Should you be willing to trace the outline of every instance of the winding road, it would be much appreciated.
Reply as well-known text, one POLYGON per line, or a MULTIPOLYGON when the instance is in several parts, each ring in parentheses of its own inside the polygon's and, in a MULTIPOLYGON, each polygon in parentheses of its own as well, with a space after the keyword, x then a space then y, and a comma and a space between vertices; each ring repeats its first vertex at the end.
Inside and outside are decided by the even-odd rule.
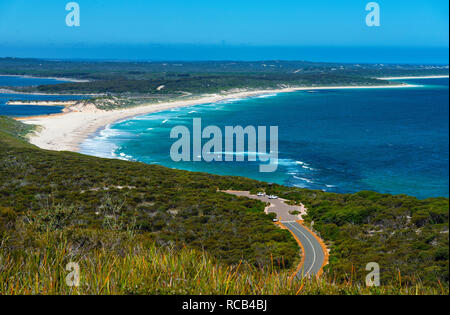
POLYGON ((296 276, 300 278, 304 277, 319 276, 321 273, 323 266, 327 264, 328 260, 328 252, 322 240, 315 234, 305 226, 302 223, 302 215, 305 215, 307 210, 303 205, 298 206, 294 206, 287 204, 287 200, 281 199, 270 199, 266 196, 260 196, 252 195, 248 192, 242 191, 224 191, 227 193, 242 197, 245 197, 259 200, 271 204, 265 209, 266 213, 272 212, 277 214, 277 217, 280 221, 280 226, 286 228, 293 234, 303 251, 303 258, 301 263, 296 272, 296 276))
POLYGON ((323 249, 320 243, 315 235, 311 231, 301 224, 295 221, 293 222, 281 222, 284 226, 294 234, 301 243, 304 251, 304 262, 297 274, 297 277, 308 277, 320 274, 322 268, 325 262, 325 254, 323 249))

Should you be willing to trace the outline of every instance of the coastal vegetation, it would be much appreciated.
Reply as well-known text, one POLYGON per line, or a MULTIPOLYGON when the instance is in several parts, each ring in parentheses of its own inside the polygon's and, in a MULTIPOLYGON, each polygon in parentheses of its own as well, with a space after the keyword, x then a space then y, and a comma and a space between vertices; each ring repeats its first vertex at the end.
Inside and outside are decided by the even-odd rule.
POLYGON ((0 294, 61 294, 65 293, 84 294, 158 294, 448 294, 449 277, 448 198, 434 198, 422 200, 403 195, 397 196, 367 192, 352 194, 336 194, 264 183, 239 177, 221 176, 170 169, 161 166, 92 157, 74 153, 40 150, 22 139, 33 128, 7 118, 0 118, 0 289, 0 294), (308 206, 307 224, 320 234, 331 250, 329 264, 322 279, 301 282, 288 280, 300 260, 299 248, 289 232, 278 228, 264 212, 265 203, 223 193, 227 190, 262 191, 308 206), (65 264, 74 261, 80 264, 83 286, 76 288, 65 287, 65 264), (381 288, 365 288, 365 265, 374 261, 381 266, 381 288))
POLYGON ((402 83, 376 79, 380 77, 393 76, 433 75, 448 75, 448 66, 345 64, 298 61, 266 61, 250 62, 220 61, 198 62, 105 62, 83 61, 53 61, 32 59, 0 58, 0 73, 12 75, 33 75, 43 77, 69 77, 88 82, 71 82, 59 84, 8 88, 21 92, 84 94, 100 94, 104 97, 117 99, 109 106, 105 106, 105 102, 98 106, 105 109, 134 106, 144 103, 152 103, 207 94, 229 93, 229 92, 296 87, 398 85, 402 83))
POLYGON ((12 58, 0 58, 0 73, 7 75, 30 75, 42 77, 57 77, 74 78, 84 80, 108 80, 121 78, 140 80, 154 78, 166 73, 167 77, 182 78, 208 73, 214 74, 225 73, 231 74, 264 73, 268 74, 279 73, 291 73, 295 74, 302 73, 308 74, 329 72, 341 75, 355 75, 371 77, 377 77, 431 75, 448 75, 449 71, 448 65, 442 65, 374 64, 327 63, 323 62, 293 61, 281 61, 277 60, 259 61, 207 61, 185 62, 119 62, 51 60, 12 58))
MULTIPOLYGON (((240 200, 226 194, 216 193, 219 186, 232 186, 234 178, 222 178, 212 175, 171 170, 163 167, 90 157, 68 152, 53 152, 40 150, 10 135, 19 130, 14 124, 4 124, 1 131, 0 168, 1 185, 0 192, 0 210, 13 220, 32 220, 38 222, 56 221, 51 227, 64 228, 69 227, 103 229, 144 233, 162 245, 181 246, 188 245, 205 250, 222 261, 231 264, 244 260, 256 266, 263 266, 272 263, 280 268, 291 268, 299 260, 297 246, 288 232, 278 229, 264 212, 264 204, 250 200, 240 200)), ((8 228, 12 223, 6 220, 0 229, 8 228)))
POLYGON ((307 223, 314 228, 332 249, 329 264, 325 269, 332 278, 344 281, 350 279, 362 279, 367 272, 365 268, 368 263, 377 262, 381 269, 381 281, 385 283, 400 281, 409 284, 420 282, 430 285, 448 285, 449 277, 449 202, 448 198, 431 198, 423 200, 404 195, 392 195, 366 191, 353 194, 345 194, 325 193, 321 191, 301 190, 289 191, 285 188, 277 187, 274 192, 287 199, 305 204, 308 209, 307 223))
POLYGON ((21 123, 8 117, 0 116, 0 131, 11 136, 24 140, 29 133, 33 130, 34 130, 34 126, 21 123))
POLYGON ((39 92, 56 93, 62 92, 67 93, 108 93, 112 94, 129 93, 150 94, 165 95, 170 94, 174 95, 186 93, 197 93, 201 94, 210 93, 218 93, 235 89, 277 89, 285 87, 319 86, 354 85, 372 85, 393 84, 381 80, 340 75, 326 74, 281 74, 275 73, 268 75, 263 73, 259 74, 247 73, 249 74, 206 74, 188 75, 183 77, 175 76, 168 76, 164 74, 157 78, 143 79, 138 80, 134 79, 119 79, 101 80, 83 83, 66 83, 55 85, 48 85, 36 87, 39 92))

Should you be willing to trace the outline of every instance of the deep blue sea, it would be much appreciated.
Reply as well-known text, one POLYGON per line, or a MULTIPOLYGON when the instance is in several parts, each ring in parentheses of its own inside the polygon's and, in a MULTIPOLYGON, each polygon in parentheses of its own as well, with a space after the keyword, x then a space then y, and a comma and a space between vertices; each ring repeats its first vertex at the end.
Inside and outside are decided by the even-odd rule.
POLYGON ((414 195, 419 198, 449 196, 449 100, 448 79, 429 79, 424 80, 411 80, 407 82, 423 86, 400 89, 359 89, 304 91, 200 105, 147 115, 120 122, 100 131, 82 145, 82 152, 93 155, 119 158, 163 165, 174 168, 228 175, 237 175, 292 186, 310 188, 342 193, 369 190, 385 193, 414 195), (178 125, 184 125, 192 129, 192 118, 202 118, 202 126, 217 125, 223 130, 225 126, 279 126, 279 169, 273 173, 259 173, 259 162, 173 162, 170 157, 170 148, 175 140, 170 139, 171 128, 178 125))
MULTIPOLYGON (((58 101, 77 100, 86 98, 86 96, 74 95, 44 95, 22 94, 18 94, 0 93, 0 115, 18 117, 40 115, 46 115, 60 113, 65 106, 53 106, 13 105, 9 106, 5 104, 12 100, 26 100, 37 101, 41 100, 50 101, 58 101)), ((0 76, 0 87, 8 88, 9 87, 19 87, 42 85, 57 84, 67 82, 53 79, 36 78, 9 76, 0 76)))

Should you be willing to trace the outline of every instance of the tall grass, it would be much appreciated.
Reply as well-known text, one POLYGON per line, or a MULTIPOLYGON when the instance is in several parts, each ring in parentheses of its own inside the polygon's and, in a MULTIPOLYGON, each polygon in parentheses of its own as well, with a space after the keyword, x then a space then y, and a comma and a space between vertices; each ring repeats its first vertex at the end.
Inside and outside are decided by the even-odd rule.
POLYGON ((113 246, 105 246, 105 240, 113 236, 108 234, 105 238, 95 240, 96 246, 88 251, 80 249, 79 243, 70 241, 64 232, 48 232, 35 235, 32 247, 10 246, 14 243, 4 235, 0 245, 0 294, 5 295, 39 294, 48 295, 77 295, 93 294, 97 295, 150 294, 203 294, 238 295, 249 294, 253 295, 306 294, 448 294, 448 289, 437 290, 420 286, 411 287, 397 286, 370 288, 355 285, 350 282, 339 284, 327 280, 326 275, 320 279, 301 280, 297 279, 291 280, 291 271, 278 271, 274 268, 259 269, 244 263, 233 266, 220 265, 205 253, 185 247, 180 249, 161 247, 148 240, 143 241, 135 237, 119 236, 127 240, 118 242, 113 246), (65 268, 70 261, 80 265, 80 287, 71 287, 66 284, 66 278, 70 273, 65 268))

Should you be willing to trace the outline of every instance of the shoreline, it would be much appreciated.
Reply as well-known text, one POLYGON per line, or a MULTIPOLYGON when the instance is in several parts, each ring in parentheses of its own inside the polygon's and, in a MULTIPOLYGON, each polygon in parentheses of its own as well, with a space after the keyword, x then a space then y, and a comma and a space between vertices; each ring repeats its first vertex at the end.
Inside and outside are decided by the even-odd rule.
POLYGON ((333 86, 287 88, 275 90, 263 90, 239 92, 227 94, 222 94, 204 95, 198 98, 164 103, 154 103, 133 107, 108 111, 90 108, 79 111, 73 111, 44 116, 23 117, 15 119, 27 124, 30 124, 39 126, 38 130, 28 135, 29 142, 45 150, 79 152, 82 143, 92 135, 104 128, 119 121, 123 121, 134 117, 168 110, 177 108, 219 102, 239 98, 251 98, 269 94, 289 93, 299 91, 328 90, 355 89, 409 88, 420 87, 419 85, 402 84, 404 85, 358 86, 333 86))
POLYGON ((6 102, 7 107, 8 106, 29 106, 27 105, 34 106, 64 106, 62 107, 72 106, 76 105, 78 101, 18 101, 15 100, 6 102))
POLYGON ((32 92, 24 92, 18 91, 2 88, 0 88, 0 96, 1 94, 22 95, 28 95, 49 96, 82 96, 97 97, 101 97, 107 95, 105 94, 97 94, 93 93, 89 94, 78 94, 58 93, 52 93, 32 92))
MULTIPOLYGON (((93 93, 89 94, 70 94, 58 93, 26 92, 22 92, 14 90, 9 89, 4 87, 5 88, 0 88, 0 94, 9 94, 30 95, 53 96, 103 96, 106 94, 97 94, 93 93)), ((32 79, 48 79, 52 80, 63 81, 73 83, 81 83, 92 82, 89 80, 76 79, 64 77, 61 78, 57 77, 40 77, 28 75, 16 75, 0 74, 0 77, 14 77, 32 79)))
POLYGON ((391 77, 379 77, 374 79, 385 80, 399 80, 418 79, 434 79, 445 78, 449 78, 449 75, 436 75, 432 76, 409 76, 391 77))
POLYGON ((30 79, 42 79, 53 80, 70 82, 75 83, 82 83, 91 82, 88 80, 78 79, 63 77, 41 77, 29 75, 16 75, 0 74, 0 77, 16 77, 30 79))
POLYGON ((48 96, 82 96, 97 97, 101 97, 107 95, 105 94, 78 94, 58 93, 52 93, 32 92, 24 92, 18 91, 2 88, 0 88, 0 95, 2 94, 21 95, 29 95, 48 96))

